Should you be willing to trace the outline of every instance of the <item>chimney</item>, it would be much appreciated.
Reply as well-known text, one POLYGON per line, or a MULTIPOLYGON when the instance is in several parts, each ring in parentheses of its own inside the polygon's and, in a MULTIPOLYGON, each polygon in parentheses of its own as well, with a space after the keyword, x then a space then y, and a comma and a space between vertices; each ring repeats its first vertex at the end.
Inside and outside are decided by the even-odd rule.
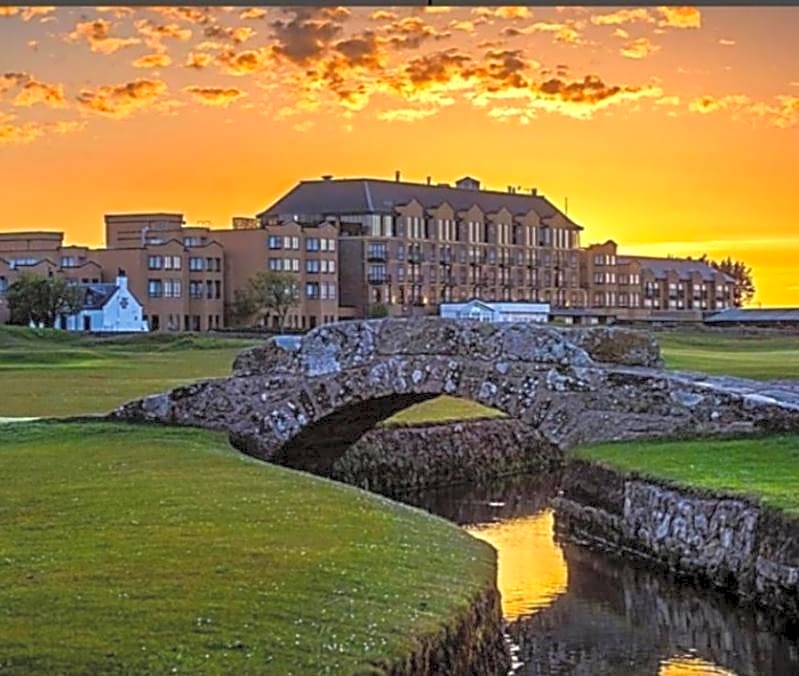
POLYGON ((534 187, 530 189, 530 191, 532 196, 537 196, 538 194, 537 188, 534 187))
POLYGON ((324 181, 329 181, 334 177, 330 174, 326 174, 321 177, 324 181))
POLYGON ((125 270, 121 268, 118 268, 117 276, 116 281, 116 286, 121 289, 128 289, 128 282, 125 270))
POLYGON ((397 170, 395 172, 395 181, 398 182, 400 181, 400 172, 401 171, 397 170))
POLYGON ((426 180, 427 185, 431 185, 432 179, 432 177, 427 175, 426 180))

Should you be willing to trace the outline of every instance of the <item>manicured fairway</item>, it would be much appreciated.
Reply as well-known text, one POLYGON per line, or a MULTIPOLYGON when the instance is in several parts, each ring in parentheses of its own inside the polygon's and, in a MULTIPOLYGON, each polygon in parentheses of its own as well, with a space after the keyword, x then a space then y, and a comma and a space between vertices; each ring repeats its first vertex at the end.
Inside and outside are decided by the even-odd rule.
POLYGON ((703 331, 681 330, 670 332, 657 332, 656 339, 660 342, 667 368, 759 379, 799 379, 799 336, 772 334, 745 334, 733 331, 726 333, 703 331))
POLYGON ((229 448, 222 436, 198 430, 107 424, 58 424, 30 423, 2 427, 0 444, 0 674, 178 673, 283 674, 360 673, 411 648, 420 636, 437 631, 446 617, 466 607, 468 597, 494 579, 494 551, 446 521, 351 488, 248 459, 229 448))
POLYGON ((601 462, 613 467, 700 488, 730 492, 755 497, 772 506, 799 517, 799 435, 789 435, 725 440, 663 441, 617 443, 588 446, 573 451, 575 457, 601 462))
POLYGON ((98 339, 49 330, 34 331, 19 327, 0 327, 0 417, 31 416, 63 416, 105 412, 129 400, 169 389, 195 380, 229 374, 233 360, 238 353, 256 342, 205 337, 156 334, 143 336, 98 339))
POLYGON ((467 419, 501 417, 505 416, 500 411, 486 407, 476 402, 444 395, 433 399, 428 400, 405 409, 386 421, 386 424, 414 424, 448 422, 467 419))
MULTIPOLYGON (((229 375, 237 353, 259 342, 207 337, 160 334, 99 339, 55 331, 37 331, 16 327, 0 327, 0 418, 36 416, 52 417, 102 413, 133 399, 167 390, 182 384, 202 379, 229 375)), ((495 416, 499 413, 475 403, 450 397, 441 397, 418 405, 400 413, 391 422, 409 423, 434 422, 467 418, 495 416)))

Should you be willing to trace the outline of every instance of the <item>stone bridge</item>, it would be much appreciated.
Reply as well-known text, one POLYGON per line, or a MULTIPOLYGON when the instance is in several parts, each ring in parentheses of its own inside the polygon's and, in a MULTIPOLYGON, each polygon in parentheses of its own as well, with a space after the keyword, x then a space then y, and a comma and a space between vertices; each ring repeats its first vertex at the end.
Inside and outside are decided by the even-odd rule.
POLYGON ((114 419, 161 422, 227 430, 234 446, 259 458, 327 475, 346 450, 376 424, 411 405, 446 393, 498 409, 530 426, 543 442, 566 448, 580 443, 650 437, 720 434, 799 429, 799 393, 783 389, 764 393, 764 385, 753 382, 663 371, 658 345, 648 334, 617 328, 563 329, 527 324, 491 324, 434 318, 347 321, 318 328, 301 338, 293 350, 280 347, 274 340, 239 355, 230 377, 204 381, 130 403, 111 414, 114 419))

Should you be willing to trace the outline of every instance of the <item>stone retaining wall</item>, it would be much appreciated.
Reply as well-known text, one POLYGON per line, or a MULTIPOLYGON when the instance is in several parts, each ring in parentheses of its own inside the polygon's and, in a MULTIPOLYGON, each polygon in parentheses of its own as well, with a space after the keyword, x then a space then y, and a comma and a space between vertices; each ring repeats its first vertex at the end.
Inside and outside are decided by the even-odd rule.
POLYGON ((403 660, 389 664, 381 663, 375 664, 376 673, 384 673, 393 676, 432 676, 438 674, 476 674, 488 676, 498 676, 507 674, 511 665, 509 648, 504 638, 504 626, 501 609, 500 596, 493 581, 491 585, 478 595, 464 612, 443 628, 439 634, 422 640, 403 660))
POLYGON ((334 464, 331 477, 385 495, 393 496, 428 487, 449 485, 466 481, 480 481, 504 475, 551 469, 562 464, 562 451, 531 427, 515 419, 490 419, 424 426, 393 426, 379 427, 367 433, 334 464))
POLYGON ((677 574, 689 576, 731 593, 743 600, 775 609, 799 622, 799 523, 774 510, 745 499, 677 486, 612 470, 585 461, 573 461, 568 464, 564 477, 562 495, 555 500, 557 529, 568 536, 621 553, 649 559, 677 574))

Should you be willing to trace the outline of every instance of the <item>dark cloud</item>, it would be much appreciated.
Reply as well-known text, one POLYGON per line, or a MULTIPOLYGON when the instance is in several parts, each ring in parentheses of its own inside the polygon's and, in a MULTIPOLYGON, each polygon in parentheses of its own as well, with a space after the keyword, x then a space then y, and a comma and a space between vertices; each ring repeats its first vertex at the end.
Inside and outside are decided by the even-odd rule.
POLYGON ((271 23, 276 41, 273 52, 297 64, 304 64, 324 53, 331 41, 341 33, 343 28, 342 19, 349 15, 349 11, 342 8, 323 8, 310 7, 286 9, 284 11, 292 16, 287 19, 278 19, 271 23))

